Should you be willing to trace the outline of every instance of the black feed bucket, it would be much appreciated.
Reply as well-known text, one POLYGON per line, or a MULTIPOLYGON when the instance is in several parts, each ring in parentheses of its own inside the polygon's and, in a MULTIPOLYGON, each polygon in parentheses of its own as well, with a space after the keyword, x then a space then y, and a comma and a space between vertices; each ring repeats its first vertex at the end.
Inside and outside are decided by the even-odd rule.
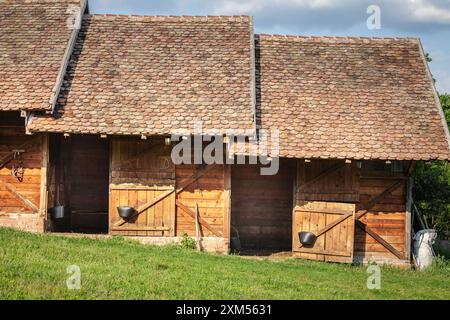
POLYGON ((304 245, 313 245, 315 242, 317 237, 316 236, 316 235, 310 232, 309 232, 302 231, 298 233, 299 237, 300 243, 304 245))
POLYGON ((66 206, 58 205, 59 206, 52 207, 48 209, 51 219, 53 222, 53 227, 55 232, 65 232, 70 231, 70 208, 66 206))
POLYGON ((134 208, 127 206, 118 206, 117 209, 120 217, 125 220, 129 220, 130 219, 135 215, 136 211, 134 208))
POLYGON ((67 217, 67 211, 68 211, 66 207, 61 205, 60 205, 53 207, 49 208, 49 212, 51 216, 52 219, 54 220, 65 219, 63 218, 67 217))

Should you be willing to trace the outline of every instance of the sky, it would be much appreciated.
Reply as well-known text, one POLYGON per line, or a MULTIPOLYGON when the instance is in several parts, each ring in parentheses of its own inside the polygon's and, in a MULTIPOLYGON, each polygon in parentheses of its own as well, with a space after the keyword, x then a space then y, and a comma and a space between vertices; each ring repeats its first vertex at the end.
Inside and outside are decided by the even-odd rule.
POLYGON ((450 0, 298 0, 89 0, 90 13, 105 13, 151 15, 250 15, 254 17, 254 27, 256 33, 300 35, 359 36, 420 37, 425 51, 434 59, 429 65, 433 76, 436 80, 436 88, 441 93, 450 92, 450 0))

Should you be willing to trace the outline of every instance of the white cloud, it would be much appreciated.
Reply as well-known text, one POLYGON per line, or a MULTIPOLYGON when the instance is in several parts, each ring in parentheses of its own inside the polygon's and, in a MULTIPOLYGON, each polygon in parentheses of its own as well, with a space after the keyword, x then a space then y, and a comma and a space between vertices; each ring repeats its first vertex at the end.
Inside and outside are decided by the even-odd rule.
MULTIPOLYGON (((200 3, 210 8, 213 14, 248 14, 263 17, 266 25, 271 22, 275 25, 284 24, 292 25, 294 20, 304 28, 313 21, 319 22, 323 25, 343 27, 350 27, 360 23, 367 18, 366 8, 373 4, 380 6, 384 25, 392 29, 407 29, 414 25, 424 25, 428 28, 441 25, 450 25, 450 0, 444 0, 320 0, 218 0, 214 1, 200 0, 191 0, 195 3, 200 3)), ((186 4, 191 1, 185 0, 186 4)))
POLYGON ((410 9, 412 13, 412 19, 418 22, 432 22, 442 24, 450 24, 450 10, 443 8, 439 8, 429 1, 412 1, 410 9))

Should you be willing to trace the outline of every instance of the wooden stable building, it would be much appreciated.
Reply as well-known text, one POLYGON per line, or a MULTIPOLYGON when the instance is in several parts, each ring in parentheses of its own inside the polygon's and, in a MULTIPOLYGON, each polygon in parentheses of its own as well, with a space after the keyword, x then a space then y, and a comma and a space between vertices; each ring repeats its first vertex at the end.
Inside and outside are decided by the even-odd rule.
MULTIPOLYGON (((86 0, 5 0, 0 5, 0 97, 0 225, 38 232, 69 232, 129 236, 146 243, 164 244, 178 241, 184 234, 195 236, 200 232, 205 250, 228 252, 238 237, 242 253, 290 252, 300 258, 347 263, 376 261, 394 264, 409 264, 411 253, 411 176, 417 161, 449 160, 449 134, 420 42, 410 38, 305 37, 253 34, 252 18, 243 16, 185 17, 90 15, 86 0), (264 164, 250 163, 253 155, 245 148, 232 154, 232 158, 243 156, 247 163, 174 164, 171 155, 175 143, 169 138, 183 129, 185 139, 240 135, 243 131, 256 133, 274 129, 279 136, 276 148, 259 155, 279 160, 279 169, 275 175, 261 175, 264 164), (79 7, 80 29, 70 27, 73 10, 66 9, 79 7), (127 219, 119 217, 118 207, 129 207, 134 210, 127 219), (209 135, 194 129, 199 120, 209 135), (64 208, 64 219, 59 219, 55 208, 64 208), (312 237, 312 241, 300 240, 300 232, 312 237)), ((230 141, 226 139, 223 148, 227 151, 230 141)))

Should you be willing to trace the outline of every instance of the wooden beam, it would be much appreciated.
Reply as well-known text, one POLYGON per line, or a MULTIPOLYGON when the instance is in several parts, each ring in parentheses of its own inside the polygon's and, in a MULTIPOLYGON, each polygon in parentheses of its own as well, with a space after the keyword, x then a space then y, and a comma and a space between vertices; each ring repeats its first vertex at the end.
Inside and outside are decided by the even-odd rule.
POLYGON ((39 207, 34 203, 30 200, 21 195, 13 185, 0 179, 0 184, 1 184, 18 199, 26 206, 31 209, 35 212, 38 213, 39 211, 39 207))
POLYGON ((360 229, 361 229, 368 234, 378 242, 384 247, 398 258, 400 259, 404 259, 404 255, 396 249, 385 240, 381 237, 375 232, 362 222, 358 220, 357 219, 356 224, 360 229))
MULTIPOLYGON (((218 237, 222 237, 222 234, 221 234, 217 231, 208 223, 201 217, 199 216, 198 218, 201 225, 203 226, 211 232, 218 237)), ((184 211, 194 219, 195 219, 195 217, 196 213, 182 203, 178 200, 176 200, 176 206, 183 210, 184 211)))
POLYGON ((395 190, 405 181, 402 179, 396 181, 392 184, 385 190, 381 193, 373 198, 368 202, 367 203, 362 205, 363 209, 358 211, 357 214, 356 219, 358 220, 368 213, 370 209, 374 206, 381 200, 392 193, 395 190))
POLYGON ((224 192, 223 196, 224 202, 224 210, 223 215, 224 213, 223 219, 224 223, 223 228, 223 233, 226 247, 229 249, 230 244, 231 230, 231 191, 232 193, 231 186, 231 165, 224 165, 224 192))
POLYGON ((110 230, 113 231, 170 231, 170 227, 161 227, 153 226, 155 227, 149 226, 125 226, 121 227, 114 227, 110 230))
POLYGON ((412 212, 412 192, 413 182, 412 177, 409 177, 407 184, 406 206, 405 228, 405 255, 406 259, 410 260, 411 254, 411 241, 412 237, 411 233, 412 225, 412 216, 411 218, 412 212))
POLYGON ((48 180, 47 182, 48 177, 49 151, 49 136, 46 132, 42 137, 42 159, 41 170, 40 193, 40 206, 39 210, 41 216, 45 216, 47 212, 48 192, 48 180))
POLYGON ((199 211, 199 207, 197 202, 196 205, 195 217, 196 233, 196 246, 198 251, 201 251, 201 237, 200 232, 201 232, 200 228, 201 228, 199 221, 199 215, 200 217, 199 211))

